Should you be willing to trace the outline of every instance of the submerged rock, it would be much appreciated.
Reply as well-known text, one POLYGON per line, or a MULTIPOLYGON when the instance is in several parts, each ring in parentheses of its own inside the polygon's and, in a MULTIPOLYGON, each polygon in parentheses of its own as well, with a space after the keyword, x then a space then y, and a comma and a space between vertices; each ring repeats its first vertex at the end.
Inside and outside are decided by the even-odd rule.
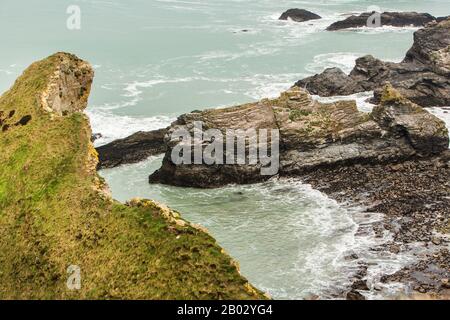
POLYGON ((400 63, 385 62, 368 55, 356 60, 356 65, 349 75, 337 68, 326 69, 323 73, 298 81, 295 85, 306 89, 313 94, 326 97, 338 95, 348 95, 365 91, 375 91, 374 98, 375 103, 379 102, 382 88, 386 83, 390 83, 406 98, 422 106, 450 106, 450 19, 439 23, 432 23, 414 33, 414 45, 406 55, 405 59, 400 63))
MULTIPOLYGON (((296 87, 282 94, 279 99, 269 100, 265 99, 255 103, 230 108, 209 110, 181 116, 170 128, 165 138, 167 148, 162 167, 149 177, 150 182, 193 187, 216 187, 231 183, 249 183, 266 180, 272 175, 261 175, 262 162, 250 163, 248 150, 256 145, 249 140, 246 145, 246 162, 239 164, 176 164, 171 160, 172 153, 179 141, 170 134, 180 129, 193 134, 195 121, 204 123, 205 129, 218 129, 227 137, 227 129, 278 129, 280 137, 278 175, 287 176, 301 175, 319 168, 330 168, 365 163, 384 163, 392 161, 400 161, 416 156, 430 156, 447 150, 449 142, 448 133, 444 123, 417 105, 405 99, 391 86, 387 86, 381 104, 370 114, 359 112, 354 101, 343 101, 326 104, 313 101, 307 92, 296 87)), ((205 139, 199 142, 202 149, 211 145, 212 141, 205 139)), ((273 152, 270 145, 268 141, 269 152, 273 152)), ((236 157, 236 148, 232 151, 236 157)), ((222 163, 226 163, 225 154, 222 163)))
MULTIPOLYGON (((437 18, 427 13, 407 12, 384 12, 380 14, 380 24, 376 27, 386 26, 405 27, 409 26, 422 27, 428 23, 436 20, 437 18)), ((372 26, 369 21, 370 21, 375 12, 368 12, 360 14, 359 16, 353 15, 341 21, 338 21, 330 25, 327 29, 329 31, 333 31, 345 29, 363 27, 368 26, 372 26)))
POLYGON ((288 20, 288 19, 292 20, 296 22, 303 22, 311 20, 321 19, 321 16, 318 15, 314 13, 304 9, 290 9, 285 12, 279 17, 279 20, 288 20))

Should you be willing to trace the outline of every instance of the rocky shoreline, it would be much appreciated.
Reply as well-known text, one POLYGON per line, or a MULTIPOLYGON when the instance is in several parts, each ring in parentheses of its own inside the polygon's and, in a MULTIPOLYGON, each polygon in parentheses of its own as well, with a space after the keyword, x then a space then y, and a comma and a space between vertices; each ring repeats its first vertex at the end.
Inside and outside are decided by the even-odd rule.
POLYGON ((439 106, 450 106, 450 18, 439 23, 435 22, 429 24, 424 28, 415 32, 413 45, 401 63, 385 62, 369 55, 357 59, 355 67, 348 75, 338 68, 330 68, 319 74, 298 81, 295 86, 307 89, 310 93, 324 97, 339 96, 344 96, 367 91, 375 91, 372 102, 379 103, 382 87, 388 82, 396 88, 406 98, 424 107, 439 106))
MULTIPOLYGON (((370 165, 364 164, 351 167, 331 169, 320 169, 303 176, 302 180, 340 202, 349 205, 365 207, 367 212, 380 212, 384 214, 384 220, 375 226, 377 237, 382 237, 383 232, 388 230, 393 238, 382 248, 394 254, 402 253, 410 250, 408 246, 420 244, 424 252, 417 255, 417 262, 391 275, 382 276, 381 282, 386 283, 399 282, 405 285, 410 292, 416 292, 442 298, 450 298, 450 291, 448 285, 448 280, 450 276, 450 257, 449 253, 450 237, 450 215, 448 209, 450 205, 450 150, 437 157, 414 159, 402 162, 396 162, 385 165, 370 165)), ((355 279, 351 291, 346 295, 350 299, 364 299, 362 294, 367 293, 369 289, 378 290, 366 282, 367 264, 362 263, 360 272, 355 279)))
MULTIPOLYGON (((251 183, 270 178, 260 176, 261 165, 175 165, 169 157, 177 141, 170 135, 179 128, 192 133, 196 121, 204 122, 206 128, 216 128, 225 133, 225 128, 254 129, 276 129, 280 131, 280 177, 297 177, 338 201, 367 207, 367 212, 384 213, 384 220, 375 226, 378 236, 387 230, 393 238, 380 249, 397 255, 408 251, 412 245, 419 245, 423 250, 417 254, 417 262, 391 275, 382 276, 383 283, 400 282, 408 288, 407 294, 416 293, 429 295, 433 298, 448 298, 450 294, 448 284, 450 265, 449 245, 450 221, 450 157, 448 132, 444 123, 421 107, 450 106, 450 19, 439 22, 432 22, 415 33, 413 45, 401 63, 384 62, 369 56, 358 59, 354 69, 348 76, 337 68, 328 69, 323 73, 300 81, 277 99, 264 99, 258 102, 222 109, 214 109, 182 115, 170 127, 157 132, 141 133, 99 148, 101 162, 99 168, 112 167, 125 163, 137 162, 150 155, 165 153, 162 167, 148 178, 151 183, 161 183, 180 186, 209 188, 234 183, 251 183), (321 96, 347 95, 368 90, 375 92, 373 100, 377 105, 370 114, 359 112, 354 101, 342 101, 325 104, 313 100, 309 93, 321 96), (121 157, 126 151, 127 157, 121 157)), ((348 299, 363 299, 365 294, 379 289, 367 281, 367 266, 362 262, 361 271, 354 280, 351 290, 345 294, 348 299)), ((206 147, 213 142, 207 139, 201 141, 202 148, 206 147)))

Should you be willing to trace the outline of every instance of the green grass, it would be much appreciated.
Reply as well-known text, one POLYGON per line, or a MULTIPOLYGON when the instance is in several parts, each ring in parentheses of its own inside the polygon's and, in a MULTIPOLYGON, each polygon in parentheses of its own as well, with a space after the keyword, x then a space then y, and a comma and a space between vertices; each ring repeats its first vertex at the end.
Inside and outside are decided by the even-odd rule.
POLYGON ((0 132, 0 250, 0 299, 264 299, 264 295, 253 287, 240 275, 234 262, 217 244, 211 236, 181 219, 173 212, 148 201, 134 201, 132 205, 125 205, 111 199, 102 192, 102 181, 92 167, 95 156, 90 140, 91 132, 88 119, 82 114, 76 113, 62 117, 52 117, 41 109, 37 98, 46 85, 60 58, 61 53, 34 64, 19 78, 13 87, 0 98, 0 109, 3 118, 15 109, 15 115, 10 119, 3 119, 12 125, 26 115, 31 115, 32 119, 26 126, 12 126, 5 132, 0 132), (67 269, 71 264, 81 267, 82 285, 80 290, 70 291, 66 285, 68 276, 67 269))

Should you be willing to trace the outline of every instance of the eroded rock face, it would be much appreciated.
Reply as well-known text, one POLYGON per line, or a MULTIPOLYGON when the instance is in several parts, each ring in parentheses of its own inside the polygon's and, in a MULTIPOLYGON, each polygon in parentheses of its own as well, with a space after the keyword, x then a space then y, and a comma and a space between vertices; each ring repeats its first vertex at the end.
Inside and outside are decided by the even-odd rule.
POLYGON ((57 69, 51 77, 47 87, 42 93, 40 99, 42 108, 47 111, 60 115, 64 115, 84 110, 87 106, 88 99, 90 92, 92 83, 94 76, 94 71, 90 64, 78 58, 74 55, 66 53, 58 53, 55 55, 59 60, 57 69))
POLYGON ((411 49, 407 53, 403 63, 415 63, 429 67, 434 72, 442 76, 449 78, 450 76, 450 18, 447 19, 439 23, 435 23, 426 28, 418 30, 414 35, 414 43, 411 49))
POLYGON ((318 15, 314 13, 304 9, 289 9, 280 16, 279 20, 286 20, 290 19, 297 22, 303 22, 311 20, 321 19, 321 16, 318 15))
MULTIPOLYGON (((182 186, 205 187, 216 187, 231 183, 250 183, 264 180, 271 177, 261 175, 261 163, 236 165, 216 164, 212 165, 202 164, 174 164, 171 159, 171 153, 178 141, 171 136, 171 132, 181 129, 192 132, 195 121, 202 121, 206 128, 216 128, 225 133, 228 128, 278 129, 280 134, 280 159, 279 174, 285 176, 293 176, 306 173, 317 168, 330 168, 365 163, 380 163, 403 160, 415 156, 427 156, 440 153, 448 148, 448 133, 443 122, 418 106, 405 99, 393 87, 387 86, 381 104, 370 114, 359 112, 354 101, 346 101, 324 104, 312 100, 307 92, 298 88, 294 88, 282 94, 278 99, 270 100, 265 99, 257 103, 230 108, 210 110, 182 116, 173 124, 165 138, 167 149, 162 168, 150 176, 150 182, 155 182, 182 186)), ((201 143, 204 149, 212 142, 204 139, 201 143)), ((252 145, 249 141, 246 151, 252 145)))
MULTIPOLYGON (((427 13, 407 12, 385 12, 381 14, 381 26, 390 26, 401 27, 410 26, 423 27, 428 23, 436 20, 437 18, 427 13)), ((334 31, 338 30, 368 26, 369 18, 375 14, 367 12, 361 14, 358 16, 353 15, 349 17, 344 20, 336 22, 331 25, 326 29, 329 31, 334 31)))
POLYGON ((356 60, 356 65, 349 75, 337 68, 326 69, 323 73, 298 81, 295 85, 307 89, 313 94, 323 96, 348 95, 365 91, 375 91, 375 103, 379 102, 383 86, 389 82, 406 98, 422 106, 450 106, 450 20, 446 20, 440 23, 432 23, 414 34, 414 44, 407 54, 404 60, 400 63, 384 62, 369 55, 356 60))

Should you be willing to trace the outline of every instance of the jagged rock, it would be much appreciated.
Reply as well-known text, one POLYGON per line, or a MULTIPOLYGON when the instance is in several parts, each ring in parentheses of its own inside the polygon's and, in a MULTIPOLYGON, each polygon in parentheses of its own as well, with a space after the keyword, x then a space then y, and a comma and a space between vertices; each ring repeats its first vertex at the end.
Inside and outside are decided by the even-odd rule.
POLYGON ((93 133, 91 136, 91 142, 94 142, 99 139, 103 137, 104 136, 100 133, 93 133))
MULTIPOLYGON (((173 124, 165 138, 165 142, 168 148, 161 168, 149 177, 149 181, 174 185, 200 187, 216 187, 231 183, 251 183, 271 178, 261 174, 262 163, 249 164, 247 151, 246 164, 176 164, 172 162, 171 153, 180 140, 171 136, 172 131, 183 129, 193 135, 194 121, 204 122, 204 129, 218 128, 226 137, 226 129, 278 129, 280 133, 280 161, 279 174, 285 176, 301 175, 319 168, 331 168, 363 163, 382 163, 407 159, 413 156, 430 156, 448 149, 448 133, 444 123, 418 106, 405 99, 392 87, 386 86, 383 102, 372 114, 358 112, 355 101, 342 101, 334 103, 324 104, 312 100, 306 91, 294 88, 282 94, 278 99, 270 100, 266 99, 256 103, 230 108, 209 110, 202 112, 183 115, 173 124)), ((210 145, 211 141, 205 139, 199 142, 203 149, 210 145)), ((248 151, 253 142, 249 142, 246 146, 248 151)))
POLYGON ((349 76, 339 68, 327 68, 323 73, 312 76, 297 82, 295 86, 303 88, 307 90, 312 94, 322 96, 349 95, 355 92, 360 92, 365 90, 359 83, 349 76))
POLYGON ((321 16, 304 9, 289 9, 280 16, 279 20, 286 20, 290 19, 297 22, 303 22, 311 20, 320 19, 321 19, 321 16))
MULTIPOLYGON (((381 26, 390 26, 401 27, 410 26, 423 27, 428 23, 436 20, 437 18, 427 13, 407 12, 382 12, 381 15, 381 26)), ((375 12, 366 12, 357 16, 353 15, 349 17, 344 20, 336 22, 331 25, 326 29, 329 31, 333 31, 351 28, 354 28, 368 26, 368 22, 370 18, 375 12)))
POLYGON ((405 63, 413 63, 427 67, 432 71, 442 76, 449 78, 450 76, 450 20, 449 18, 439 23, 434 23, 425 28, 418 30, 414 35, 414 42, 412 48, 408 51, 404 60, 402 61, 405 63))
MULTIPOLYGON (((225 136, 227 129, 239 129, 243 130, 252 129, 277 129, 274 113, 268 101, 262 101, 261 103, 251 104, 235 107, 223 109, 215 109, 187 114, 180 116, 176 122, 171 126, 165 138, 165 143, 168 149, 164 158, 162 167, 150 176, 150 182, 155 182, 173 185, 199 187, 216 187, 231 183, 240 183, 242 184, 256 182, 270 178, 269 176, 261 176, 261 165, 220 165, 190 164, 179 166, 175 165, 171 160, 171 153, 173 148, 179 141, 170 137, 174 131, 184 129, 192 134, 194 129, 194 121, 201 121, 203 124, 203 130, 214 128, 220 129, 225 136)), ((209 142, 203 141, 204 145, 209 142)))
POLYGON ((394 131, 405 132, 407 138, 416 151, 422 154, 436 154, 448 148, 449 143, 448 132, 444 122, 429 113, 419 106, 402 97, 392 86, 387 86, 384 91, 381 98, 381 104, 373 108, 372 118, 384 129, 388 131, 394 131))
POLYGON ((126 138, 114 141, 106 145, 98 147, 97 151, 99 155, 99 169, 110 168, 125 164, 136 163, 141 161, 153 155, 163 154, 167 149, 166 145, 163 143, 164 137, 167 132, 167 129, 161 129, 149 132, 138 132, 126 138))
POLYGON ((58 56, 59 62, 58 66, 50 78, 46 88, 42 92, 40 98, 40 102, 43 109, 49 112, 55 113, 59 115, 64 115, 83 110, 86 108, 88 99, 90 93, 92 80, 94 76, 94 72, 91 66, 86 62, 73 55, 61 53, 58 56))
POLYGON ((298 81, 295 85, 307 89, 311 93, 322 96, 348 95, 365 91, 375 91, 373 103, 379 102, 382 88, 388 81, 406 98, 422 106, 450 106, 450 19, 439 23, 430 23, 423 29, 417 31, 414 35, 414 44, 407 54, 404 60, 400 63, 384 62, 369 55, 357 59, 354 68, 348 76, 338 68, 327 69, 322 73, 298 81))

